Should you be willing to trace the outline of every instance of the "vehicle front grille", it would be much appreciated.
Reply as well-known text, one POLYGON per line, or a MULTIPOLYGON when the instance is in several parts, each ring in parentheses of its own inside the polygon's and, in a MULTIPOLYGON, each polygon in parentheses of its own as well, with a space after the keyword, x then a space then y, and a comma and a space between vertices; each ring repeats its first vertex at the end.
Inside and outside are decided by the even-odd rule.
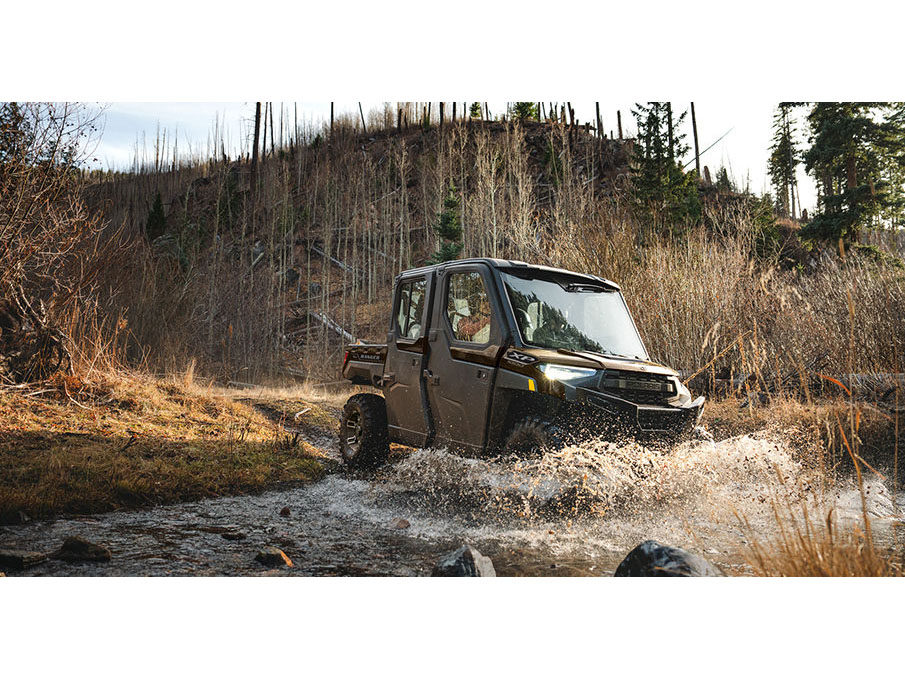
POLYGON ((682 427, 687 421, 687 413, 681 410, 669 411, 639 408, 637 413, 638 425, 642 430, 651 431, 674 431, 682 427))
POLYGON ((619 370, 606 370, 602 376, 599 387, 603 391, 612 393, 618 397, 637 404, 650 405, 663 405, 676 394, 676 388, 674 382, 668 377, 664 375, 657 375, 640 372, 619 370))

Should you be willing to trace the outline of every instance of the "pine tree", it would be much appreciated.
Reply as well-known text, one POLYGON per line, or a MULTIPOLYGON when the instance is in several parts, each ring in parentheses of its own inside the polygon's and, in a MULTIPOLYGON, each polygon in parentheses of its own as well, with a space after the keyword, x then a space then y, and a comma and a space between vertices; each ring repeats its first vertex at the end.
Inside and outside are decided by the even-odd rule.
POLYGON ((34 139, 34 133, 30 122, 19 105, 15 102, 8 102, 0 105, 0 168, 12 162, 25 160, 24 155, 34 139))
POLYGON ((890 179, 899 177, 905 155, 905 137, 902 117, 896 107, 875 102, 814 103, 808 116, 811 146, 804 155, 805 167, 817 182, 819 193, 818 212, 808 226, 806 233, 816 237, 856 243, 863 229, 902 222, 903 205, 901 187, 892 185, 890 179))
POLYGON ((482 107, 480 102, 472 102, 472 103, 469 109, 469 116, 473 119, 480 119, 482 116, 482 107))
POLYGON ((439 240, 438 250, 431 259, 431 263, 437 263, 454 260, 458 258, 463 248, 462 238, 463 234, 460 218, 461 204, 457 189, 451 182, 443 206, 443 210, 440 214, 434 228, 439 240))
POLYGON ((768 161, 768 170, 777 198, 777 207, 780 213, 796 218, 796 196, 797 190, 796 169, 801 161, 801 153, 796 144, 795 137, 796 131, 792 114, 792 109, 799 104, 791 102, 781 102, 774 116, 774 131, 773 140, 768 161))
POLYGON ((639 208, 655 220, 666 219, 672 227, 676 223, 699 217, 701 208, 697 189, 696 172, 685 173, 680 162, 690 148, 684 143, 685 135, 679 128, 686 118, 687 110, 677 117, 673 115, 671 102, 648 102, 647 105, 636 104, 632 111, 638 130, 633 156, 633 167, 632 182, 634 197, 639 208))
POLYGON ((145 230, 148 241, 152 242, 166 231, 166 221, 162 203, 161 194, 158 192, 148 217, 146 224, 145 230))
POLYGON ((509 105, 508 110, 509 115, 513 118, 522 121, 538 118, 537 106, 536 102, 514 102, 509 105))

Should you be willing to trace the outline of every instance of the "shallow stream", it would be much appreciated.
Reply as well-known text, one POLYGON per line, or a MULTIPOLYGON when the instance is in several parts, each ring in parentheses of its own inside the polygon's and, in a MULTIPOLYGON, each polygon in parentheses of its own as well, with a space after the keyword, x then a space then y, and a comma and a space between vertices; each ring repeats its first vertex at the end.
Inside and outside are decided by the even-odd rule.
MULTIPOLYGON (((492 558, 498 575, 610 575, 629 549, 648 538, 692 550, 737 576, 750 572, 744 561, 747 538, 768 539, 775 530, 772 506, 803 501, 822 491, 841 519, 859 520, 862 510, 860 494, 850 482, 824 490, 796 460, 787 441, 782 435, 761 432, 716 442, 703 437, 668 452, 593 442, 532 460, 475 460, 433 449, 397 456, 379 471, 365 475, 334 473, 314 484, 252 496, 229 497, 155 508, 0 527, 0 546, 50 552, 68 536, 77 535, 110 548, 114 556, 109 563, 80 565, 47 560, 23 573, 35 575, 429 575, 439 556, 467 542, 492 558), (268 569, 253 560, 259 548, 269 545, 280 547, 294 561, 294 568, 268 569)), ((875 477, 866 483, 867 508, 877 534, 887 544, 901 543, 896 517, 905 497, 895 503, 883 482, 875 477)))

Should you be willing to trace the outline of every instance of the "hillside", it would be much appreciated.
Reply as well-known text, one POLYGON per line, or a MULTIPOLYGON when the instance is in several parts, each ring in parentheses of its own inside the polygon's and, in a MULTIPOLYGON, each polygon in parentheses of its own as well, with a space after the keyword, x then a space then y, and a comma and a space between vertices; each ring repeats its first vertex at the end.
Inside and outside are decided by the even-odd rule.
POLYGON ((589 128, 556 123, 460 122, 443 126, 373 129, 366 137, 347 124, 307 131, 263 156, 256 169, 249 159, 160 164, 130 173, 92 175, 84 193, 88 205, 127 243, 127 265, 108 274, 116 295, 100 302, 110 326, 121 327, 116 346, 125 361, 144 361, 159 371, 182 370, 194 360, 202 372, 225 382, 256 383, 262 380, 337 380, 343 343, 384 337, 392 279, 399 271, 425 263, 438 249, 434 226, 451 189, 460 201, 462 256, 500 256, 580 270, 617 280, 623 287, 651 355, 690 374, 706 366, 711 378, 765 379, 789 384, 794 376, 816 372, 899 372, 892 345, 900 340, 895 320, 905 312, 902 272, 882 250, 852 250, 843 257, 798 239, 798 222, 776 218, 768 201, 736 191, 723 181, 711 186, 684 174, 682 188, 695 202, 694 211, 682 216, 637 201, 631 187, 633 142, 597 138, 589 128), (852 325, 861 329, 853 343, 839 343, 852 325), (164 214, 155 223, 151 216, 158 193, 164 214))

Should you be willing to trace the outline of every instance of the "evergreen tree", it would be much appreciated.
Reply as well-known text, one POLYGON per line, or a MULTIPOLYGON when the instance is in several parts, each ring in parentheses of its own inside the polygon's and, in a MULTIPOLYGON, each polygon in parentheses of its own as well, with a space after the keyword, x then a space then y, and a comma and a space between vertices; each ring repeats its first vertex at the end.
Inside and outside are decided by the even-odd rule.
POLYGON ((727 193, 737 193, 738 191, 736 186, 730 176, 726 167, 722 166, 716 173, 715 186, 720 192, 727 193))
POLYGON ((20 106, 15 102, 8 102, 0 105, 0 168, 14 161, 24 161, 27 150, 34 139, 34 134, 30 123, 20 106))
POLYGON ((777 198, 777 208, 780 213, 796 218, 796 195, 797 191, 796 169, 801 161, 801 154, 796 145, 795 138, 796 131, 792 114, 792 109, 799 104, 789 102, 781 102, 774 116, 774 131, 773 140, 768 161, 768 170, 777 198))
POLYGON ((687 111, 675 117, 670 102, 648 102, 647 105, 636 104, 632 111, 638 130, 633 156, 633 169, 632 180, 633 192, 638 206, 656 220, 665 219, 673 225, 677 222, 699 217, 701 208, 697 189, 696 172, 685 173, 680 162, 690 148, 684 143, 685 135, 678 130, 685 118, 687 111))
POLYGON ((811 146, 804 155, 805 167, 817 182, 819 194, 818 212, 808 226, 806 233, 817 237, 856 243, 863 229, 902 221, 903 204, 900 186, 891 185, 890 179, 899 179, 905 157, 905 137, 900 112, 896 107, 874 102, 814 103, 808 116, 811 146))
POLYGON ((162 203, 161 194, 158 192, 148 217, 146 224, 145 230, 148 241, 152 242, 166 231, 166 221, 162 203))
POLYGON ((482 108, 480 102, 472 102, 472 103, 469 109, 469 116, 473 119, 480 119, 482 115, 482 108))
POLYGON ((508 112, 511 117, 520 121, 524 121, 530 119, 538 119, 538 113, 536 102, 512 102, 508 108, 508 112))
POLYGON ((461 203, 456 187, 451 183, 446 197, 443 204, 443 210, 440 214, 434 228, 439 240, 438 250, 431 259, 431 263, 438 263, 457 259, 463 248, 462 237, 463 233, 460 218, 461 203))

